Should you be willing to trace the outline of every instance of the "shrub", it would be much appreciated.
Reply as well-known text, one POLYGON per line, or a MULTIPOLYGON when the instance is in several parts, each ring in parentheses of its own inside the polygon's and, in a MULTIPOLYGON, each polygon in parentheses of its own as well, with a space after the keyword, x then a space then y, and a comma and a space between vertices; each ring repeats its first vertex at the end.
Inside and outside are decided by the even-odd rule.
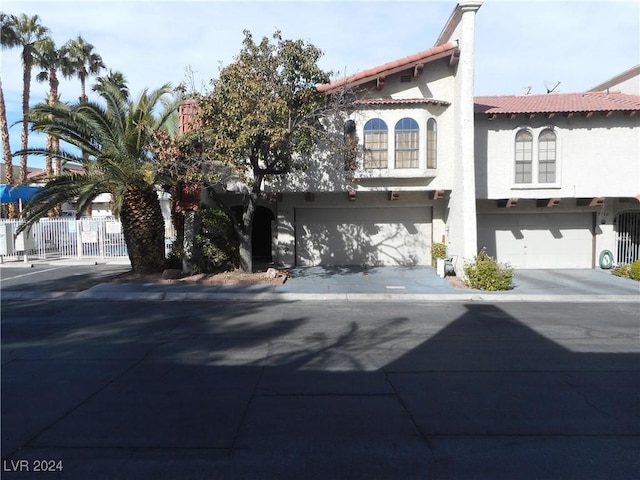
POLYGON ((629 273, 629 277, 635 280, 636 280, 640 281, 640 259, 632 263, 630 267, 629 273))
POLYGON ((499 263, 492 257, 487 254, 484 247, 474 259, 473 263, 465 263, 464 270, 469 287, 482 290, 493 291, 507 290, 512 287, 513 271, 508 265, 499 263))
POLYGON ((232 224, 228 217, 222 210, 215 208, 207 208, 197 211, 196 224, 200 226, 195 236, 196 249, 198 250, 198 267, 201 272, 209 272, 234 267, 238 265, 239 261, 238 239, 232 224))
POLYGON ((443 243, 437 242, 432 244, 431 248, 432 266, 436 267, 437 259, 446 259, 446 245, 443 243))
POLYGON ((631 265, 627 264, 621 264, 614 268, 611 272, 612 274, 619 277, 629 278, 630 277, 630 273, 631 265))

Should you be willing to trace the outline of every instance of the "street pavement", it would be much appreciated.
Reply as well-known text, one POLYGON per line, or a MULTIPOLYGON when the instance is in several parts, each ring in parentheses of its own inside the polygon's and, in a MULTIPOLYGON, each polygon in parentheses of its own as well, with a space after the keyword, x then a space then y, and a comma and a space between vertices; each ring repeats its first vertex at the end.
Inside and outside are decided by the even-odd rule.
POLYGON ((98 266, 94 275, 69 265, 68 275, 82 271, 87 281, 85 289, 61 291, 47 274, 64 275, 65 269, 20 278, 37 280, 5 292, 5 279, 22 274, 2 267, 1 325, 2 345, 2 478, 127 479, 417 479, 436 480, 640 479, 640 307, 635 282, 600 271, 516 272, 516 289, 501 295, 456 290, 428 269, 298 271, 286 290, 234 287, 222 290, 194 285, 172 293, 169 286, 106 284, 109 268, 98 266))

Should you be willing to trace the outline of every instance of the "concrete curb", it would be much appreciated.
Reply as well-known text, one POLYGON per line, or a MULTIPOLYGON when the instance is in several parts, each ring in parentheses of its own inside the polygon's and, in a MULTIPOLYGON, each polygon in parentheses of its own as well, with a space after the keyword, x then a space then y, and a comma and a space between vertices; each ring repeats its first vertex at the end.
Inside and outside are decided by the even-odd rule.
POLYGON ((334 294, 278 293, 213 293, 191 292, 116 292, 87 290, 82 292, 31 292, 27 291, 11 292, 2 292, 0 300, 16 300, 20 301, 39 300, 112 300, 135 301, 199 301, 282 302, 313 301, 360 302, 372 301, 381 302, 476 302, 499 303, 511 302, 570 303, 640 303, 640 297, 633 295, 573 295, 486 293, 458 294, 352 294, 348 293, 334 294))

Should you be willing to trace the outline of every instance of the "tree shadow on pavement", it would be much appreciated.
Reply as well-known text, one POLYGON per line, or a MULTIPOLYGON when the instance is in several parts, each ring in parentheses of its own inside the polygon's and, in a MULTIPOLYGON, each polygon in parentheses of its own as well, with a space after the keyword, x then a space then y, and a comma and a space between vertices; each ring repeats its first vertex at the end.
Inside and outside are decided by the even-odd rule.
MULTIPOLYGON (((572 305, 570 319, 558 303, 536 311, 522 304, 453 304, 403 308, 400 303, 352 304, 321 302, 311 307, 303 303, 50 301, 40 304, 13 301, 2 305, 2 454, 5 461, 56 457, 65 460, 64 478, 185 478, 274 478, 534 479, 635 478, 639 473, 640 396, 637 386, 640 379, 637 326, 631 307, 613 306, 608 321, 585 320, 592 305, 572 305)), ((5 478, 22 478, 19 473, 8 471, 5 478)))

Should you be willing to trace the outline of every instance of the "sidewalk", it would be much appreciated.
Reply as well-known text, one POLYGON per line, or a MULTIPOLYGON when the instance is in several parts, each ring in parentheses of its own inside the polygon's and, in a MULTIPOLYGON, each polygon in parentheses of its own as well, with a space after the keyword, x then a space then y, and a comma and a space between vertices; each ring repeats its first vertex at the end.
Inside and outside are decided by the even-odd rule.
MULTIPOLYGON (((455 287, 446 279, 438 277, 432 267, 377 267, 365 269, 361 267, 297 267, 290 270, 293 276, 281 285, 229 285, 221 286, 184 284, 120 283, 101 283, 84 291, 71 295, 80 299, 104 299, 174 301, 195 300, 279 301, 314 300, 353 301, 373 300, 378 301, 437 301, 538 302, 631 302, 640 301, 640 282, 614 276, 609 271, 581 269, 571 270, 514 270, 514 289, 502 292, 491 292, 455 287)), ((57 292, 22 291, 18 292, 3 292, 3 299, 33 299, 56 298, 62 295, 57 292)), ((73 265, 73 261, 65 261, 67 265, 73 265)))

